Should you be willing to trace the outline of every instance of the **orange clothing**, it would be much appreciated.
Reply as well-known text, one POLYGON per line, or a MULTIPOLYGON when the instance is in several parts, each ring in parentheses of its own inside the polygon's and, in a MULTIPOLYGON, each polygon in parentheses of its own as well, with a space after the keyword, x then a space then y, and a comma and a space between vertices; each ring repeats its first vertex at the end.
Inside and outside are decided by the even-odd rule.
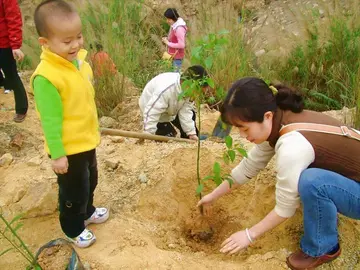
POLYGON ((107 53, 103 51, 101 51, 96 53, 91 56, 91 60, 93 68, 94 73, 94 77, 100 77, 107 74, 115 75, 117 73, 116 66, 113 61, 107 53))

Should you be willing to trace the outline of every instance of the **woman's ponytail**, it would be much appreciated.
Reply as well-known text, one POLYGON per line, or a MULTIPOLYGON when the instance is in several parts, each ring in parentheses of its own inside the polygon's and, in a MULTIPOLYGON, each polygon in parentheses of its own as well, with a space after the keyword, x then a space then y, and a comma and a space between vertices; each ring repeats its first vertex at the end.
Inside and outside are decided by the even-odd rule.
POLYGON ((276 85, 273 86, 279 91, 276 95, 276 102, 278 107, 283 110, 289 110, 295 113, 300 113, 304 108, 304 102, 303 98, 300 93, 299 93, 295 90, 290 88, 287 86, 280 84, 276 85))

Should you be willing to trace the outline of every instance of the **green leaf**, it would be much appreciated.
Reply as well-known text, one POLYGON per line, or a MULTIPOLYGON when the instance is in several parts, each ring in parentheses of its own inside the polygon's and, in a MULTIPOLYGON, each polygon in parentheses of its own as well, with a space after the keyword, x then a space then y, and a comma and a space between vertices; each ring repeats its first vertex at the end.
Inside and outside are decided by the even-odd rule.
POLYGON ((35 266, 35 270, 42 270, 42 269, 37 263, 35 266))
POLYGON ((218 87, 220 88, 217 88, 215 94, 218 99, 223 99, 224 95, 225 95, 225 91, 224 90, 222 87, 218 87))
POLYGON ((206 79, 206 81, 211 88, 215 88, 215 84, 214 80, 209 77, 206 79))
POLYGON ((210 180, 211 180, 215 177, 211 175, 210 175, 205 177, 200 181, 204 182, 210 180))
POLYGON ((241 148, 236 148, 236 149, 240 154, 241 155, 244 157, 248 157, 247 154, 246 150, 241 148))
POLYGON ((236 155, 235 151, 233 150, 229 150, 228 153, 229 156, 231 161, 234 162, 236 155))
POLYGON ((213 179, 216 185, 218 186, 222 183, 222 179, 219 175, 218 177, 216 177, 213 179))
POLYGON ((204 62, 205 64, 206 69, 211 69, 213 62, 213 60, 212 56, 208 56, 205 60, 204 62))
MULTIPOLYGON (((9 226, 13 227, 11 225, 17 221, 22 218, 22 216, 24 215, 20 214, 16 216, 9 222, 9 226)), ((7 231, 8 229, 9 231, 9 227, 7 227, 5 228, 3 233, 5 234, 7 231)))
POLYGON ((203 184, 199 184, 196 190, 196 194, 200 194, 202 191, 204 187, 204 185, 203 184))
POLYGON ((219 45, 223 45, 228 43, 228 40, 225 38, 222 38, 218 39, 217 45, 218 44, 219 45))
POLYGON ((14 249, 15 248, 9 248, 5 250, 0 253, 0 257, 4 255, 8 252, 14 249))
POLYGON ((185 92, 184 91, 180 93, 178 97, 178 100, 183 100, 181 99, 185 98, 185 92))
POLYGON ((208 103, 213 104, 217 101, 216 100, 215 97, 209 97, 208 99, 208 103))
POLYGON ((201 58, 200 57, 200 54, 202 50, 202 46, 199 46, 192 48, 191 52, 191 56, 197 59, 201 58))
POLYGON ((12 229, 16 232, 23 226, 23 223, 19 223, 16 225, 17 226, 12 229))
POLYGON ((225 143, 227 148, 230 149, 231 149, 233 144, 233 140, 231 136, 230 137, 229 135, 225 137, 225 143))
POLYGON ((213 170, 215 178, 220 177, 221 169, 221 167, 219 163, 217 162, 215 162, 213 168, 213 170))

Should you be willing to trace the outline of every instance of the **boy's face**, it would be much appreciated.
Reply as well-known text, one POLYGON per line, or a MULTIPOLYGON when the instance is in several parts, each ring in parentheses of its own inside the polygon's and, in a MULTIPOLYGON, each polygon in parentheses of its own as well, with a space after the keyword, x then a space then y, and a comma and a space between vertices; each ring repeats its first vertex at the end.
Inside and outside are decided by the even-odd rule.
POLYGON ((79 15, 75 13, 69 15, 65 17, 61 16, 55 16, 48 22, 49 36, 46 38, 41 36, 39 39, 40 44, 61 57, 69 61, 75 60, 79 51, 83 46, 82 24, 79 15))

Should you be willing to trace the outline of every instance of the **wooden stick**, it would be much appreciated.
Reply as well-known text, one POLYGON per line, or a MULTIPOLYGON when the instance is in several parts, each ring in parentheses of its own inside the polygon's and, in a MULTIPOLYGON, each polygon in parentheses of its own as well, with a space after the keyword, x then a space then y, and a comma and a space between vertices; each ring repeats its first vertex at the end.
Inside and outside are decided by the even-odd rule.
POLYGON ((119 136, 135 138, 152 140, 163 141, 167 142, 168 141, 173 141, 190 143, 194 143, 197 141, 188 139, 173 137, 169 137, 165 136, 155 135, 147 133, 128 131, 118 129, 102 128, 101 129, 101 134, 115 136, 119 136))

